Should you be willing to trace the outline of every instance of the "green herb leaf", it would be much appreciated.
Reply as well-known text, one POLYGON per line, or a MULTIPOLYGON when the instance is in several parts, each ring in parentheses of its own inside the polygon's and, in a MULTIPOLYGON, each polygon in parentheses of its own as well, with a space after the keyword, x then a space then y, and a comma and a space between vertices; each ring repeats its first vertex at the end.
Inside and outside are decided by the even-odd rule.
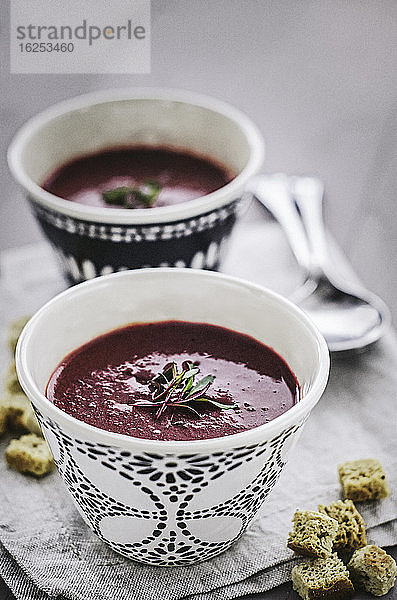
POLYGON ((199 412, 188 404, 176 403, 174 404, 170 404, 170 406, 185 408, 193 412, 194 413, 199 417, 201 416, 199 412))
POLYGON ((208 402, 220 409, 227 409, 235 407, 235 404, 213 399, 205 394, 215 379, 214 375, 207 375, 197 382, 194 381, 196 376, 199 372, 199 368, 190 361, 184 361, 182 364, 182 370, 178 371, 178 367, 175 362, 167 363, 164 367, 161 373, 157 374, 149 383, 149 389, 152 394, 151 399, 146 402, 138 402, 136 406, 150 406, 157 407, 156 420, 163 414, 167 407, 184 408, 188 409, 200 417, 200 413, 195 408, 191 406, 191 402, 208 402))
POLYGON ((184 377, 185 379, 194 377, 196 375, 199 373, 199 369, 196 367, 194 368, 190 368, 189 371, 184 372, 184 377))
POLYGON ((130 196, 134 192, 134 188, 126 186, 122 186, 103 192, 102 193, 102 197, 105 203, 119 206, 126 207, 129 201, 130 196))
POLYGON ((211 385, 215 378, 216 377, 212 375, 208 375, 199 381, 191 390, 188 395, 188 397, 190 397, 194 394, 200 392, 211 385))
POLYGON ((218 401, 216 401, 209 397, 208 402, 217 407, 223 409, 231 409, 236 407, 238 405, 235 403, 225 403, 218 401))
POLYGON ((140 207, 149 208, 154 206, 160 194, 162 187, 158 182, 152 181, 146 181, 138 186, 122 186, 102 192, 102 199, 106 204, 118 206, 125 208, 135 208, 140 207))
POLYGON ((171 363, 166 364, 163 369, 163 372, 157 376, 161 379, 162 378, 166 380, 167 382, 171 382, 177 375, 178 374, 177 370, 177 366, 175 362, 171 362, 171 363))
POLYGON ((146 181, 134 190, 135 201, 145 207, 153 207, 156 202, 158 198, 162 188, 160 184, 154 181, 146 181))
POLYGON ((192 387, 193 385, 194 380, 194 376, 191 376, 187 381, 183 389, 182 393, 186 396, 192 387))
POLYGON ((229 403, 216 400, 206 396, 202 396, 204 397, 200 397, 194 398, 195 403, 196 402, 207 402, 217 407, 223 409, 227 409, 234 408, 238 405, 235 403, 229 403))

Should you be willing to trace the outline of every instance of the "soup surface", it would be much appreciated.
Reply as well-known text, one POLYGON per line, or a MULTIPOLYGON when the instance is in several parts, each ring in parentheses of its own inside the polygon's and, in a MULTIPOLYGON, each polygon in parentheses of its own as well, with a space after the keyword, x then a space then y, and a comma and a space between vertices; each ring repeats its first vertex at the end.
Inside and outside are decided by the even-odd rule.
POLYGON ((178 321, 130 325, 95 338, 70 354, 62 361, 50 378, 47 388, 47 396, 59 408, 78 419, 105 430, 141 438, 165 440, 190 440, 212 438, 233 434, 259 426, 277 417, 292 407, 299 399, 299 384, 284 360, 270 348, 250 337, 224 328, 207 324, 178 321))
POLYGON ((185 151, 180 151, 165 147, 134 146, 125 148, 110 149, 77 158, 60 167, 42 182, 42 186, 45 190, 70 201, 98 207, 146 208, 173 205, 200 197, 221 188, 234 177, 229 170, 207 158, 185 151), (139 194, 142 190, 147 194, 148 183, 150 202, 145 204, 139 194), (125 198, 120 190, 124 190, 125 198))

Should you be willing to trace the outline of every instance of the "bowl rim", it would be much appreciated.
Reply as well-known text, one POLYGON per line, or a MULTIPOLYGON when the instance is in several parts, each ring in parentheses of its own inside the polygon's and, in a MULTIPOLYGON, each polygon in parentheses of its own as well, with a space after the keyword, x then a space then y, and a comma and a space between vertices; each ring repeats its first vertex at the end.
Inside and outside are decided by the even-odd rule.
POLYGON ((27 192, 33 200, 48 209, 53 210, 70 217, 95 222, 121 225, 152 224, 187 219, 216 209, 238 198, 244 191, 245 185, 250 177, 258 172, 263 162, 265 150, 263 138, 258 128, 252 120, 241 111, 228 103, 213 97, 181 89, 156 87, 136 87, 129 88, 105 89, 77 96, 53 105, 32 117, 17 131, 8 148, 7 156, 9 168, 14 178, 27 192), (148 209, 131 209, 94 207, 68 201, 46 191, 27 174, 22 163, 22 154, 25 146, 36 132, 48 122, 68 113, 86 109, 99 104, 128 101, 149 100, 164 102, 184 103, 203 108, 221 114, 235 123, 245 136, 250 150, 250 154, 247 164, 230 182, 211 193, 192 200, 175 205, 148 209))
POLYGON ((136 451, 158 452, 162 454, 208 453, 227 448, 246 446, 271 439, 291 426, 300 424, 321 397, 328 380, 330 360, 328 348, 324 338, 312 321, 301 309, 282 296, 262 286, 237 277, 214 272, 191 269, 161 268, 148 268, 110 274, 81 283, 58 294, 41 307, 31 318, 21 333, 16 350, 16 368, 21 385, 27 395, 36 407, 60 425, 65 424, 67 430, 77 437, 82 433, 83 438, 110 446, 136 451), (318 359, 318 370, 311 388, 300 401, 287 411, 269 422, 254 428, 234 434, 221 437, 187 441, 177 440, 166 441, 138 438, 101 429, 77 419, 58 408, 38 389, 30 372, 27 351, 28 343, 43 315, 55 305, 86 289, 119 278, 134 278, 144 274, 155 274, 166 273, 170 276, 183 276, 215 278, 236 285, 254 293, 266 296, 268 300, 282 304, 309 332, 316 347, 318 359))

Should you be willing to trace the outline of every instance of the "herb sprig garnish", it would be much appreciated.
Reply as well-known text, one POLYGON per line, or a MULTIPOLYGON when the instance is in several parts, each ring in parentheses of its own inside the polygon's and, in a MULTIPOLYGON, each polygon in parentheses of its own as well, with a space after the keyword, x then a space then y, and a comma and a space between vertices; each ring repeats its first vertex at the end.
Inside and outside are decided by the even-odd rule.
POLYGON ((122 186, 102 192, 102 198, 106 204, 115 205, 125 208, 136 208, 140 206, 145 208, 149 208, 153 207, 157 200, 162 189, 160 183, 153 181, 146 181, 138 186, 122 186))
POLYGON ((182 364, 182 370, 178 371, 177 363, 173 362, 166 364, 161 372, 150 381, 149 386, 152 396, 151 401, 140 402, 135 405, 139 406, 151 406, 158 407, 155 417, 157 420, 163 414, 167 407, 179 407, 189 409, 198 416, 201 416, 199 412, 191 406, 191 402, 207 402, 221 409, 227 409, 234 408, 236 404, 215 400, 206 394, 216 376, 208 375, 195 382, 195 377, 199 372, 199 368, 190 361, 184 361, 182 364))

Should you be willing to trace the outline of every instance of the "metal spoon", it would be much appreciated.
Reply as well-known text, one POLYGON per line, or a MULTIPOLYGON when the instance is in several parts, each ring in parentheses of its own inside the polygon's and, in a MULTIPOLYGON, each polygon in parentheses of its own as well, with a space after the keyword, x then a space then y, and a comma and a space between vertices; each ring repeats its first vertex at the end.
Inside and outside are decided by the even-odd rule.
POLYGON ((331 351, 342 351, 362 348, 378 340, 390 326, 391 320, 389 309, 380 298, 360 285, 347 281, 334 257, 330 257, 327 248, 327 243, 322 214, 323 185, 318 179, 309 177, 288 177, 282 174, 271 176, 260 176, 254 179, 250 185, 250 192, 273 214, 285 231, 293 252, 300 266, 304 269, 306 278, 302 287, 290 298, 308 313, 324 336, 331 351))

